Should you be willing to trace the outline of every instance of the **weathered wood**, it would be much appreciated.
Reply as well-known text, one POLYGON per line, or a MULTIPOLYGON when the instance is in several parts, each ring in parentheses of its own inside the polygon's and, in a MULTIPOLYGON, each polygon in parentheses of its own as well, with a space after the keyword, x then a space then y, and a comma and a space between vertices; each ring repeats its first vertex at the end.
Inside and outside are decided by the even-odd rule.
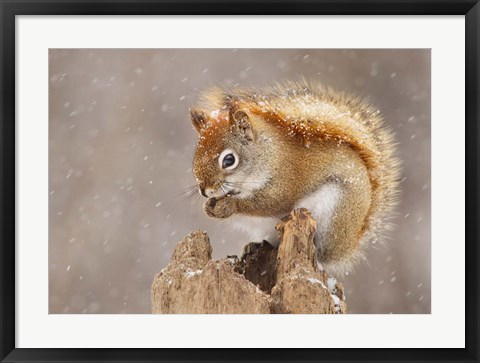
POLYGON ((244 276, 235 272, 236 259, 231 258, 215 261, 210 260, 212 250, 207 233, 199 231, 190 234, 182 241, 176 247, 172 258, 168 266, 155 277, 152 287, 152 313, 246 313, 269 313, 269 299, 267 295, 259 290, 254 284, 248 282, 244 276))
POLYGON ((343 286, 328 277, 326 273, 318 269, 316 249, 314 238, 316 223, 307 210, 300 209, 294 211, 276 226, 281 240, 278 250, 267 243, 251 243, 245 248, 243 256, 239 259, 235 256, 219 260, 211 260, 212 249, 207 233, 199 231, 192 232, 177 245, 169 265, 155 276, 151 289, 152 313, 241 313, 245 314, 288 313, 316 313, 325 314, 346 313, 346 307, 343 286))

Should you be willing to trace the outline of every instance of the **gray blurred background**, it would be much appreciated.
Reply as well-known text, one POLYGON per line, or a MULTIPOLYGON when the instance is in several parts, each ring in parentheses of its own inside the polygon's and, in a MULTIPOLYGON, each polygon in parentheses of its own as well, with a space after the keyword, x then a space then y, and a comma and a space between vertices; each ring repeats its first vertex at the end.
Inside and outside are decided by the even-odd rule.
POLYGON ((431 248, 430 237, 430 50, 337 50, 167 49, 149 50, 51 49, 49 56, 49 313, 150 313, 150 286, 155 274, 165 267, 177 242, 191 230, 202 229, 209 233, 214 249, 214 259, 240 253, 248 239, 237 231, 232 232, 222 223, 204 216, 200 199, 184 200, 181 191, 194 184, 191 165, 196 136, 190 125, 188 110, 196 101, 200 91, 210 86, 226 83, 242 86, 261 86, 284 80, 297 80, 302 77, 366 97, 383 112, 386 121, 396 133, 403 166, 401 205, 396 220, 397 228, 385 245, 374 245, 368 252, 368 261, 343 279, 350 313, 430 313, 431 248))

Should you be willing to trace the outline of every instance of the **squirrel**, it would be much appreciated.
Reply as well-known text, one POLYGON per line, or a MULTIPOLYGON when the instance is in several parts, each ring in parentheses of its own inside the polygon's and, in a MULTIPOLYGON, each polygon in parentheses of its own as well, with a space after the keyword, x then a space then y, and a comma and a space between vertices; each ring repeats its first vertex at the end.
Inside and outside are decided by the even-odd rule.
POLYGON ((322 86, 304 81, 285 83, 262 89, 214 88, 203 93, 198 108, 190 110, 191 123, 199 136, 193 162, 193 173, 200 193, 205 197, 204 211, 210 217, 222 219, 229 218, 248 232, 255 241, 267 241, 275 246, 279 242, 275 229, 276 223, 296 208, 307 208, 317 222, 316 238, 318 259, 324 269, 333 274, 347 274, 364 256, 365 247, 382 239, 385 231, 390 229, 390 220, 394 214, 394 208, 398 202, 400 162, 396 155, 396 145, 393 134, 384 124, 380 112, 363 100, 322 86))

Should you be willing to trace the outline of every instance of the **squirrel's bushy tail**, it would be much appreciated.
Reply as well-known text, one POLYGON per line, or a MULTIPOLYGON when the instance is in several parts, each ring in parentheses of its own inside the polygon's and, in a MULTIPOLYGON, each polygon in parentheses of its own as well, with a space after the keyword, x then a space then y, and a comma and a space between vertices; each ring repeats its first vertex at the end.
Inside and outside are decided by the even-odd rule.
POLYGON ((400 161, 396 155, 396 145, 393 132, 385 125, 379 110, 373 107, 363 99, 329 89, 324 87, 320 84, 309 84, 304 81, 300 83, 288 83, 278 86, 272 90, 278 95, 272 99, 270 106, 273 112, 278 115, 280 119, 295 119, 295 132, 305 138, 307 143, 309 138, 329 138, 348 143, 360 156, 366 164, 372 188, 372 201, 369 213, 366 219, 360 240, 361 247, 384 239, 385 233, 392 228, 391 221, 395 215, 394 208, 398 203, 400 167, 400 161))

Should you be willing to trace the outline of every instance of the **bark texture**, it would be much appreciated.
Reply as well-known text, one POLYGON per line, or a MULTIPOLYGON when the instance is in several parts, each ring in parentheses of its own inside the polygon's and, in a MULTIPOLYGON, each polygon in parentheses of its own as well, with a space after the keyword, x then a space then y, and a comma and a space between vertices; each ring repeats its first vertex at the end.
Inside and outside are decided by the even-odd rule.
POLYGON ((248 314, 289 313, 305 314, 309 313, 322 314, 347 313, 343 286, 318 268, 316 249, 314 238, 316 222, 305 208, 294 211, 276 226, 281 238, 278 250, 267 243, 251 243, 246 246, 242 257, 231 256, 220 260, 211 260, 212 248, 206 232, 197 231, 190 233, 176 246, 171 260, 167 267, 155 276, 151 290, 152 312, 165 314, 174 313, 230 314, 234 313, 248 314))

